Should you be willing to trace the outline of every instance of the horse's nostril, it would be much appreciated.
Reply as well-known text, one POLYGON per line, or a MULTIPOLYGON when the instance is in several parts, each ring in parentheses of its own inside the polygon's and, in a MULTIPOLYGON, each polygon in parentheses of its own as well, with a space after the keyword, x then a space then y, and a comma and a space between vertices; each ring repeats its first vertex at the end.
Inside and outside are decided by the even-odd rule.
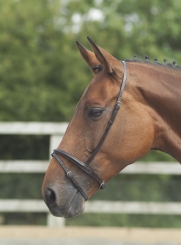
POLYGON ((45 197, 47 205, 51 205, 50 206, 54 204, 56 200, 56 197, 54 191, 52 189, 48 188, 45 192, 45 197))

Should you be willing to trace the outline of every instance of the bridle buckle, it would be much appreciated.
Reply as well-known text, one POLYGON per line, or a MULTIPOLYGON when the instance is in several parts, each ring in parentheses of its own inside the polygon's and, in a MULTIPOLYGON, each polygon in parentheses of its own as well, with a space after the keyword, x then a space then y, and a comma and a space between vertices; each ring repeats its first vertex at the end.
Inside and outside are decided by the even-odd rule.
POLYGON ((71 171, 69 171, 66 173, 69 178, 71 178, 73 175, 71 171))
POLYGON ((115 109, 118 110, 120 109, 121 101, 117 101, 116 104, 116 105, 115 109))
POLYGON ((100 185, 100 188, 101 190, 105 188, 106 187, 106 183, 104 182, 103 181, 100 185))

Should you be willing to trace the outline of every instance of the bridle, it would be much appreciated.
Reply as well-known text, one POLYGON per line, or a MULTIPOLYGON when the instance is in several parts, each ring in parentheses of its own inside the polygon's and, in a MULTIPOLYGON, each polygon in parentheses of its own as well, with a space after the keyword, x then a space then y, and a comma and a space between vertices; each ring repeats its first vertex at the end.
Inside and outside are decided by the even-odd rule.
POLYGON ((122 95, 125 86, 127 74, 126 63, 125 61, 120 61, 123 63, 124 69, 124 73, 121 86, 117 100, 117 101, 113 110, 112 113, 110 120, 109 120, 106 128, 98 144, 91 155, 90 156, 85 163, 84 163, 68 153, 62 150, 58 149, 58 148, 53 151, 52 155, 58 162, 61 166, 65 172, 67 176, 71 180, 74 185, 84 198, 85 200, 89 200, 86 194, 82 188, 74 177, 72 173, 66 166, 62 160, 60 159, 58 155, 62 156, 69 160, 80 168, 86 173, 94 179, 99 185, 100 189, 104 189, 106 185, 104 181, 100 179, 98 175, 88 166, 94 158, 100 149, 111 127, 120 108, 122 95))
POLYGON ((100 179, 98 175, 88 166, 94 158, 98 152, 102 145, 114 121, 119 109, 120 109, 122 94, 123 93, 126 81, 127 74, 126 63, 125 61, 120 61, 123 63, 124 69, 124 73, 121 86, 117 100, 117 101, 113 110, 112 113, 110 120, 109 120, 106 128, 98 144, 91 155, 90 156, 85 163, 84 163, 68 153, 62 150, 58 149, 58 148, 53 151, 52 155, 58 162, 61 166, 65 172, 67 176, 71 180, 74 185, 84 198, 85 200, 89 200, 86 194, 74 177, 72 173, 66 166, 62 160, 60 159, 58 155, 62 156, 69 160, 75 164, 96 181, 99 185, 100 189, 104 189, 106 185, 104 181, 100 179))

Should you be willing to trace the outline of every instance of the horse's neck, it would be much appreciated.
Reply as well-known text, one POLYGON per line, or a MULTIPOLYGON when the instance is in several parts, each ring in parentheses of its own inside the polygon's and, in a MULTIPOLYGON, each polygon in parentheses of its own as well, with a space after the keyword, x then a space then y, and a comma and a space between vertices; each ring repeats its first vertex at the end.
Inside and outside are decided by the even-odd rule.
POLYGON ((147 70, 145 69, 144 73, 140 78, 141 84, 139 89, 145 101, 151 109, 153 113, 153 121, 155 129, 155 139, 152 148, 160 150, 167 153, 176 159, 181 163, 181 71, 169 68, 165 68, 160 66, 155 66, 151 65, 147 66, 147 70))

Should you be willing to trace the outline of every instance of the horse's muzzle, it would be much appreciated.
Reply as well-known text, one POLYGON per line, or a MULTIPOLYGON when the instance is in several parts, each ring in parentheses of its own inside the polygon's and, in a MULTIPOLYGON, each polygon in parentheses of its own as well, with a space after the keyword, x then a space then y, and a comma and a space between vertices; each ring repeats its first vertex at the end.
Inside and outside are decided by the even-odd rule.
POLYGON ((71 191, 70 195, 67 191, 67 193, 63 195, 65 196, 60 198, 56 192, 52 189, 51 188, 47 188, 45 191, 44 196, 45 202, 48 207, 50 211, 54 216, 67 218, 71 218, 76 216, 82 213, 84 209, 84 205, 85 201, 81 194, 75 189, 74 193, 71 191), (58 204, 63 202, 59 200, 63 198, 64 199, 63 203, 63 205, 58 204))

